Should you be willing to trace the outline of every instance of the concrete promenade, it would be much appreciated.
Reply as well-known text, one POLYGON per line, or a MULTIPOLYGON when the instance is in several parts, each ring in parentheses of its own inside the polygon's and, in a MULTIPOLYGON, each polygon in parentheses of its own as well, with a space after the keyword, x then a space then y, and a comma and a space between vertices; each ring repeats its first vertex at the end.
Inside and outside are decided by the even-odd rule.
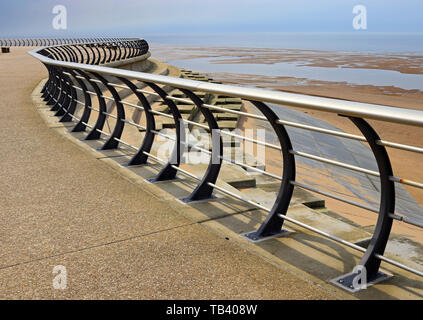
POLYGON ((145 191, 106 164, 65 139, 45 123, 31 100, 31 94, 41 79, 47 77, 45 67, 25 53, 29 48, 12 48, 11 53, 0 55, 0 120, 1 169, 0 175, 0 298, 49 299, 88 298, 126 299, 140 298, 159 299, 198 299, 208 298, 231 299, 331 299, 345 296, 330 288, 319 285, 270 262, 204 227, 201 221, 193 221, 176 212, 166 201, 145 191), (67 290, 53 289, 53 267, 61 264, 67 269, 67 290))

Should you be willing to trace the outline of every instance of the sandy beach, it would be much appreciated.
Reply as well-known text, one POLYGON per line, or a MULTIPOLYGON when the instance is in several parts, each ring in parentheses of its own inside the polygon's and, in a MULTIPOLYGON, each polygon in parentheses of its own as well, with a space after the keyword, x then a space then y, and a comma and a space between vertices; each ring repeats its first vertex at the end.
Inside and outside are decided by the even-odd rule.
POLYGON ((292 62, 307 66, 337 68, 352 68, 371 69, 390 70, 408 74, 423 74, 423 55, 418 54, 366 53, 312 50, 265 48, 227 47, 188 47, 174 46, 170 47, 166 45, 152 44, 152 51, 155 56, 160 55, 160 58, 165 60, 176 59, 209 58, 212 63, 221 64, 272 64, 284 62, 292 62), (222 62, 221 58, 225 58, 222 62))

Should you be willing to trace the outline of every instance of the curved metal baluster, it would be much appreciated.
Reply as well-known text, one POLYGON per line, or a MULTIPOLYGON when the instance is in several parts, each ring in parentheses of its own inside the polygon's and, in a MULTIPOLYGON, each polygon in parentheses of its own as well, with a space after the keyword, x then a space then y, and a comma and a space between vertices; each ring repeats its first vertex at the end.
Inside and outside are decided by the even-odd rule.
POLYGON ((90 77, 84 72, 82 70, 78 70, 78 73, 89 83, 95 92, 97 96, 97 98, 99 102, 99 108, 98 117, 96 123, 92 129, 88 134, 85 139, 86 140, 95 140, 100 138, 101 134, 102 133, 97 130, 101 130, 103 129, 106 118, 105 112, 107 112, 106 105, 104 98, 102 97, 102 93, 97 84, 93 82, 90 81, 90 77))
POLYGON ((133 57, 137 57, 139 54, 139 47, 140 49, 139 45, 140 47, 139 41, 136 41, 134 44, 134 46, 133 57))
MULTIPOLYGON (((387 275, 379 271, 381 260, 375 255, 383 255, 385 249, 388 242, 393 220, 389 215, 395 212, 395 183, 389 179, 393 174, 392 168, 388 154, 384 146, 377 144, 380 138, 374 129, 363 119, 355 117, 348 117, 358 128, 366 139, 375 157, 380 175, 380 184, 381 188, 380 203, 378 218, 371 240, 364 255, 358 265, 363 267, 366 273, 368 283, 374 281, 387 278, 387 275)), ((351 288, 352 287, 354 278, 358 276, 360 272, 353 272, 344 276, 335 279, 338 285, 351 288)))
POLYGON ((125 42, 123 46, 123 48, 125 51, 123 57, 123 59, 128 59, 130 52, 131 54, 130 45, 129 47, 130 43, 129 42, 125 42))
POLYGON ((128 51, 126 57, 127 59, 132 57, 133 43, 133 41, 129 41, 131 42, 128 42, 127 47, 128 51))
POLYGON ((113 54, 110 60, 108 61, 110 62, 114 62, 116 59, 117 51, 117 47, 115 43, 110 44, 112 45, 111 50, 113 54))
POLYGON ((201 181, 191 194, 187 198, 181 199, 186 202, 201 200, 213 198, 212 194, 214 188, 209 185, 209 183, 215 184, 219 174, 222 163, 223 155, 223 144, 218 125, 211 111, 203 106, 203 102, 196 94, 189 90, 180 88, 181 91, 192 100, 203 115, 209 127, 212 140, 212 152, 210 161, 207 169, 201 181))
POLYGON ((75 57, 73 53, 69 48, 68 46, 63 46, 61 47, 63 51, 67 53, 68 57, 68 61, 72 62, 76 62, 75 59, 75 57))
POLYGON ((69 101, 69 97, 68 95, 70 92, 66 83, 64 74, 63 73, 62 68, 60 68, 58 74, 58 75, 60 79, 60 96, 58 100, 57 99, 57 104, 51 109, 57 112, 55 114, 54 116, 63 116, 66 112, 66 105, 67 107, 69 101))
POLYGON ((105 48, 105 44, 103 43, 101 47, 103 52, 103 57, 100 63, 103 64, 105 63, 107 56, 106 50, 105 48))
POLYGON ((105 63, 110 63, 112 56, 112 50, 111 45, 112 44, 108 43, 106 49, 107 49, 108 55, 107 59, 105 63))
POLYGON ((88 51, 85 46, 86 45, 82 45, 81 47, 84 51, 86 55, 86 59, 82 58, 82 63, 88 64, 89 62, 90 56, 88 51))
POLYGON ((85 131, 87 126, 85 125, 88 123, 91 113, 91 104, 92 106, 91 97, 89 93, 88 94, 88 89, 85 84, 81 79, 77 78, 75 71, 69 69, 68 71, 78 83, 81 88, 82 88, 84 95, 85 104, 83 113, 79 121, 71 131, 72 132, 78 132, 85 131))
MULTIPOLYGON (((46 104, 47 105, 53 106, 56 102, 59 95, 59 79, 56 77, 57 73, 56 67, 51 67, 53 78, 52 76, 53 82, 52 80, 53 86, 47 101, 46 104)), ((54 111, 52 108, 51 111, 54 111)))
POLYGON ((88 63, 89 64, 91 65, 94 64, 95 58, 95 53, 93 49, 92 50, 92 45, 90 44, 86 46, 88 47, 87 48, 90 50, 91 54, 92 55, 89 55, 90 60, 89 58, 88 63))
POLYGON ((140 54, 141 48, 141 42, 137 40, 136 43, 136 47, 134 55, 137 56, 141 55, 140 54))
POLYGON ((117 78, 127 86, 131 89, 131 90, 137 97, 141 103, 144 109, 146 118, 146 130, 144 138, 141 146, 138 151, 131 159, 128 164, 128 166, 135 165, 146 164, 148 157, 144 152, 149 153, 153 144, 155 135, 152 131, 156 130, 155 124, 155 120, 154 116, 150 111, 152 110, 150 104, 144 94, 136 90, 139 89, 130 81, 124 78, 117 78))
MULTIPOLYGON (((65 111, 65 113, 61 119, 60 118, 59 122, 72 122, 73 120, 73 116, 75 112, 76 108, 76 102, 75 100, 77 96, 75 88, 73 86, 73 82, 71 78, 67 75, 64 75, 64 80, 70 84, 66 84, 67 89, 66 90, 66 96, 68 100, 65 101, 63 107, 65 111)), ((66 71, 70 71, 67 68, 66 71)))
POLYGON ((72 62, 77 62, 75 63, 79 62, 78 59, 78 57, 76 53, 73 49, 73 46, 69 45, 65 47, 67 48, 67 49, 70 53, 72 57, 72 62))
POLYGON ((118 61, 120 61, 122 53, 121 47, 121 43, 118 43, 117 46, 117 48, 119 51, 118 55, 116 59, 118 61))
POLYGON ((97 57, 94 63, 96 65, 98 65, 100 62, 101 56, 100 49, 99 49, 97 44, 95 44, 94 49, 95 49, 97 53, 97 57))
POLYGON ((56 48, 58 48, 58 49, 62 51, 62 52, 66 58, 66 61, 73 62, 73 60, 72 56, 68 50, 69 49, 65 46, 61 46, 56 48))
POLYGON ((58 59, 56 60, 66 61, 66 58, 58 47, 51 47, 50 49, 56 53, 58 57, 58 59))
POLYGON ((265 220, 257 231, 245 234, 246 237, 252 241, 257 241, 265 239, 264 238, 273 237, 287 233, 282 228, 284 220, 278 216, 281 214, 286 215, 292 196, 294 187, 290 182, 295 180, 296 172, 295 157, 288 151, 292 150, 292 145, 288 133, 283 125, 278 125, 277 122, 279 118, 267 105, 262 102, 256 101, 250 101, 254 106, 258 108, 260 112, 264 115, 271 125, 279 140, 282 152, 283 162, 283 172, 281 186, 274 204, 270 212, 267 216, 265 220))
POLYGON ((178 167, 180 165, 182 156, 185 149, 186 144, 181 145, 181 141, 186 141, 185 136, 185 131, 181 115, 175 103, 171 100, 167 99, 167 93, 157 85, 149 82, 144 82, 151 88, 155 91, 168 106, 172 114, 175 123, 176 131, 176 139, 175 146, 172 152, 169 162, 165 166, 154 179, 150 179, 150 182, 154 182, 171 180, 175 179, 177 171, 174 166, 178 167))
POLYGON ((55 46, 57 47, 53 47, 53 49, 55 49, 60 57, 60 60, 63 61, 68 61, 68 57, 67 56, 61 47, 55 46))
POLYGON ((57 53, 53 50, 51 49, 53 48, 47 48, 45 49, 51 57, 52 55, 53 57, 53 59, 56 60, 58 59, 58 57, 57 53))
POLYGON ((122 44, 123 52, 122 58, 123 60, 126 59, 127 51, 127 42, 123 42, 122 44))
POLYGON ((77 58, 76 57, 76 62, 81 63, 83 63, 83 54, 81 50, 79 49, 77 45, 72 45, 70 48, 74 51, 77 58), (78 55, 75 51, 75 50, 79 53, 79 57, 78 55))
POLYGON ((45 64, 43 64, 46 68, 49 75, 49 76, 41 91, 41 97, 44 101, 44 97, 46 96, 46 93, 50 84, 51 80, 51 75, 49 66, 45 64))
POLYGON ((116 139, 120 139, 124 128, 125 122, 121 120, 125 120, 125 111, 121 101, 120 97, 115 88, 109 85, 109 81, 97 73, 91 72, 91 73, 95 78, 99 79, 112 95, 114 99, 116 107, 117 112, 117 116, 116 123, 114 129, 109 138, 106 142, 101 149, 103 150, 114 149, 118 147, 119 143, 116 139))
POLYGON ((45 63, 45 67, 47 68, 49 74, 49 78, 47 82, 46 83, 45 89, 41 97, 42 97, 43 100, 47 102, 50 99, 51 93, 54 87, 54 74, 50 65, 46 65, 45 63))
POLYGON ((59 46, 56 46, 58 47, 54 47, 56 48, 58 52, 60 52, 62 57, 62 61, 70 61, 70 57, 68 55, 66 51, 63 47, 59 46))

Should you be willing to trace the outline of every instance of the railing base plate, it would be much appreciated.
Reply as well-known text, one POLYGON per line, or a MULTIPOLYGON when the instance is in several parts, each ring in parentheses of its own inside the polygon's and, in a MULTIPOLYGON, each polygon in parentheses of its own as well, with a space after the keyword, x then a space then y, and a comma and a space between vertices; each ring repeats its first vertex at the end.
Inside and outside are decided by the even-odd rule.
MULTIPOLYGON (((330 279, 330 283, 331 283, 338 287, 351 293, 355 293, 365 289, 360 287, 356 288, 354 287, 353 282, 354 278, 360 274, 356 272, 352 272, 347 274, 346 274, 331 280, 330 279)), ((390 274, 380 271, 379 271, 376 276, 366 283, 367 288, 371 286, 386 280, 394 276, 390 274)))
POLYGON ((254 243, 258 243, 269 239, 283 237, 287 236, 293 233, 295 233, 294 231, 290 231, 285 229, 283 229, 279 232, 268 236, 258 236, 256 231, 248 233, 240 234, 243 236, 247 238, 250 242, 254 243))

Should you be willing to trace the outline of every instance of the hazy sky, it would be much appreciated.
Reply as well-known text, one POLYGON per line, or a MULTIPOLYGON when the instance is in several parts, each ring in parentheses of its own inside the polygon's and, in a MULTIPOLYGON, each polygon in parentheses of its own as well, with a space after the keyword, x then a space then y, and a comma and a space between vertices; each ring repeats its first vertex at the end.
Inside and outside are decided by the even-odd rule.
POLYGON ((423 32, 423 0, 417 0, 281 0, 123 0, 119 1, 105 0, 0 0, 0 37, 27 36, 55 36, 59 37, 103 35, 116 36, 141 36, 147 34, 209 32, 323 32, 353 32, 352 21, 354 16, 352 10, 355 5, 361 4, 367 6, 368 22, 367 32, 423 32), (55 30, 52 26, 53 15, 52 10, 55 5, 64 5, 67 9, 67 30, 55 30))

